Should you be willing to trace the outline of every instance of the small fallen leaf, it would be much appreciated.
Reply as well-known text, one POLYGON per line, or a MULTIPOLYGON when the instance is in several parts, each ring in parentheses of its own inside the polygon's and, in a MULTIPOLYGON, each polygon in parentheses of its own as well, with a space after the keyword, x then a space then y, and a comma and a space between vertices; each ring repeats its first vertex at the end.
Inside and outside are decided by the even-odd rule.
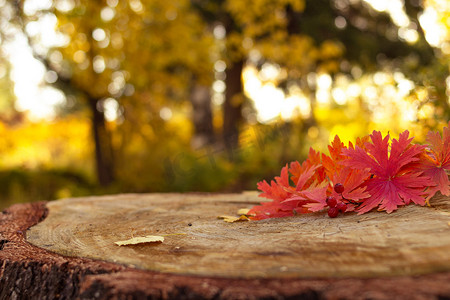
POLYGON ((163 242, 164 241, 164 237, 160 236, 153 236, 149 235, 149 236, 140 237, 136 237, 126 240, 114 242, 115 244, 119 246, 130 245, 145 243, 163 242))
POLYGON ((220 216, 217 218, 221 219, 225 220, 224 221, 229 223, 241 221, 249 221, 249 219, 244 215, 239 216, 241 217, 229 216, 223 215, 225 216, 220 216))
POLYGON ((239 215, 248 215, 248 212, 251 210, 247 208, 241 208, 243 209, 239 209, 237 213, 239 215))

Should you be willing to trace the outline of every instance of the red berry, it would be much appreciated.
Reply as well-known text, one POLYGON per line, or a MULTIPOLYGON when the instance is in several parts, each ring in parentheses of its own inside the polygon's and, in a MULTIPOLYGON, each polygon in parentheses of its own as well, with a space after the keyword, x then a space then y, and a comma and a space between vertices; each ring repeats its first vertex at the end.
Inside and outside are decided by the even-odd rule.
POLYGON ((341 183, 337 183, 334 185, 334 189, 336 193, 341 194, 344 192, 344 187, 341 183))
POLYGON ((333 207, 329 208, 328 212, 328 216, 331 218, 333 218, 337 217, 339 213, 339 209, 336 207, 333 207))
POLYGON ((329 195, 326 199, 326 202, 329 207, 335 207, 337 203, 337 201, 334 197, 330 196, 329 195))
POLYGON ((341 212, 345 212, 347 208, 347 205, 345 203, 339 202, 336 206, 337 209, 341 212))

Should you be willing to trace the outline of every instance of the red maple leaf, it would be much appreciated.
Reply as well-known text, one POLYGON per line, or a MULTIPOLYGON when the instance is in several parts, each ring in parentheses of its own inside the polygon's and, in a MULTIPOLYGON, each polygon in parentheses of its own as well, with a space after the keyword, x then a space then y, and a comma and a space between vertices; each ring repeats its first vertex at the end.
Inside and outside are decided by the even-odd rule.
POLYGON ((340 161, 346 158, 342 153, 342 149, 346 149, 347 148, 344 144, 340 139, 338 135, 336 135, 334 139, 331 144, 331 145, 328 146, 328 148, 330 155, 331 159, 336 162, 339 161, 340 161))
POLYGON ((257 184, 258 189, 263 192, 258 197, 264 197, 278 202, 286 199, 291 195, 288 191, 290 187, 289 182, 288 165, 282 168, 280 176, 275 177, 275 181, 272 179, 270 186, 266 180, 262 181, 257 184))
POLYGON ((292 174, 291 179, 296 186, 298 186, 298 182, 300 177, 305 175, 306 171, 309 169, 313 169, 314 171, 306 182, 301 186, 306 185, 306 187, 310 185, 314 182, 320 182, 324 181, 326 177, 325 175, 325 171, 321 163, 321 157, 320 152, 315 151, 313 148, 310 148, 308 158, 301 164, 297 161, 292 162, 290 165, 289 172, 292 174))
POLYGON ((448 127, 444 127, 442 136, 437 132, 429 132, 427 136, 427 140, 430 144, 428 149, 424 152, 418 165, 418 169, 422 170, 426 176, 430 177, 437 186, 430 187, 427 193, 427 202, 439 190, 443 195, 450 196, 450 182, 447 173, 450 169, 450 121, 448 127))
POLYGON ((285 210, 281 209, 280 204, 281 203, 273 201, 271 202, 264 202, 259 205, 254 206, 247 214, 250 215, 249 219, 256 220, 260 220, 269 218, 294 216, 294 214, 293 210, 285 210))
MULTIPOLYGON (((347 205, 347 211, 351 211, 354 210, 354 205, 350 202, 357 202, 370 196, 366 191, 366 187, 362 186, 365 181, 371 174, 365 169, 362 170, 354 169, 344 165, 343 162, 349 158, 343 154, 343 150, 348 148, 340 140, 340 138, 336 135, 332 143, 328 146, 330 157, 322 153, 322 163, 327 177, 330 183, 327 193, 337 199, 345 198, 343 200, 347 205), (342 184, 344 187, 344 191, 342 195, 335 192, 333 186, 338 183, 342 184)), ((312 210, 317 211, 323 209, 327 206, 325 198, 318 204, 307 204, 312 210)), ((357 145, 361 144, 361 140, 357 139, 357 145)), ((353 146, 350 142, 350 147, 353 148, 353 146)))
POLYGON ((366 180, 370 177, 370 172, 366 169, 354 169, 347 166, 342 168, 335 173, 330 175, 330 181, 333 186, 338 183, 341 183, 344 187, 344 191, 341 196, 341 194, 336 193, 334 189, 330 187, 329 191, 331 196, 332 196, 336 199, 340 199, 342 195, 342 201, 347 204, 347 211, 352 211, 365 199, 370 197, 370 195, 367 191, 365 184, 366 180))
POLYGON ((309 211, 303 206, 313 201, 317 201, 319 197, 326 198, 326 185, 318 185, 317 181, 313 182, 312 179, 315 175, 317 170, 320 166, 307 160, 301 165, 297 162, 292 162, 290 170, 294 173, 291 178, 295 178, 294 182, 296 186, 292 187, 289 183, 289 177, 288 166, 283 167, 280 176, 271 181, 270 186, 266 181, 258 182, 258 188, 263 192, 258 196, 272 199, 272 202, 265 202, 260 205, 255 206, 249 211, 249 215, 253 215, 250 219, 259 220, 268 218, 292 216, 296 213, 304 213, 309 211))
POLYGON ((262 205, 255 206, 247 213, 250 215, 254 215, 250 218, 257 220, 259 220, 276 216, 286 216, 293 215, 293 212, 282 212, 280 206, 280 202, 293 195, 288 191, 294 189, 289 186, 289 180, 288 165, 282 168, 280 176, 275 177, 275 181, 273 179, 269 185, 266 180, 262 181, 257 184, 258 189, 263 192, 258 197, 263 197, 274 200, 271 202, 265 202, 260 204, 262 205))
MULTIPOLYGON (((328 147, 330 155, 328 156, 322 153, 322 164, 325 170, 326 174, 329 178, 333 176, 333 174, 337 172, 341 169, 345 167, 343 163, 344 159, 345 160, 349 158, 343 154, 343 150, 347 148, 337 135, 336 135, 332 143, 328 147)), ((357 138, 356 142, 356 146, 357 146, 366 151, 364 144, 369 140, 369 136, 366 136, 362 138, 357 138)), ((349 148, 354 149, 353 143, 349 142, 349 148)))
MULTIPOLYGON (((253 207, 248 213, 252 215, 251 219, 259 220, 267 218, 291 216, 295 214, 292 208, 285 207, 281 205, 282 201, 295 196, 291 193, 296 189, 290 186, 289 178, 288 165, 286 166, 282 168, 280 176, 275 177, 275 180, 272 180, 270 184, 265 180, 258 183, 256 187, 263 192, 258 196, 274 200, 270 202, 264 202, 259 205, 253 207)), ((309 170, 305 176, 311 176, 314 170, 309 170)))
POLYGON ((360 215, 378 207, 379 210, 385 210, 389 213, 397 209, 399 205, 406 205, 412 202, 421 205, 425 205, 424 193, 425 189, 433 184, 429 177, 422 175, 422 172, 409 167, 410 164, 419 160, 419 154, 423 152, 424 146, 410 144, 413 138, 409 138, 409 132, 405 131, 399 135, 399 139, 393 139, 389 152, 389 134, 384 139, 379 131, 374 131, 370 136, 371 142, 364 143, 367 151, 358 146, 353 149, 343 149, 343 154, 350 158, 342 163, 352 168, 363 170, 367 169, 373 176, 365 182, 370 197, 366 198, 357 209, 360 215))
MULTIPOLYGON (((309 212, 318 211, 322 209, 326 206, 326 194, 329 183, 327 181, 319 182, 315 182, 309 186, 301 185, 301 181, 299 181, 300 185, 297 186, 296 190, 292 192, 293 196, 281 202, 281 207, 284 209, 296 210, 296 212, 309 212)), ((305 178, 308 176, 306 172, 305 178)), ((306 183, 306 180, 302 181, 306 183)))
POLYGON ((344 144, 340 140, 338 136, 336 135, 332 143, 328 147, 328 151, 329 149, 330 156, 328 156, 324 154, 322 154, 322 164, 325 170, 326 175, 330 178, 330 175, 335 173, 337 172, 344 167, 341 162, 347 158, 342 154, 342 150, 346 148, 344 144))
MULTIPOLYGON (((368 141, 369 143, 370 136, 368 135, 361 138, 357 136, 355 145, 365 150, 367 150, 365 146, 368 141)), ((355 148, 351 142, 349 142, 349 148, 353 149, 355 148)))

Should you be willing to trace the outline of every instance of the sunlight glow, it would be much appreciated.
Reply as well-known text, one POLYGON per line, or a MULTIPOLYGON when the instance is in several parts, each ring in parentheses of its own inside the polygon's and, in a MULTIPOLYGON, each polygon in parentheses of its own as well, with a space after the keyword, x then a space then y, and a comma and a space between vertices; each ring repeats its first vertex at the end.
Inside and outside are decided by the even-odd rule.
POLYGON ((173 114, 171 109, 167 107, 163 107, 160 111, 160 114, 159 112, 161 119, 162 119, 166 121, 168 121, 172 118, 173 114))
POLYGON ((215 80, 212 87, 214 91, 214 92, 219 93, 224 93, 226 88, 226 85, 224 81, 222 80, 215 80))
MULTIPOLYGON (((427 7, 419 17, 419 21, 425 32, 425 38, 429 44, 435 47, 439 47, 444 41, 447 32, 446 31, 445 24, 440 23, 438 13, 433 7, 427 7)), ((450 10, 450 7, 446 8, 450 10)))
POLYGON ((297 116, 301 116, 302 118, 306 118, 310 117, 311 113, 311 107, 309 99, 302 94, 296 94, 288 96, 285 100, 285 104, 282 110, 281 115, 284 120, 290 120, 297 116))
POLYGON ((415 24, 411 22, 408 16, 405 11, 404 4, 403 0, 363 0, 372 6, 376 10, 380 12, 384 12, 388 13, 392 20, 395 25, 399 27, 398 32, 398 36, 402 39, 410 43, 414 43, 418 41, 419 37, 415 24))
POLYGON ((226 63, 222 60, 217 60, 214 65, 214 68, 216 72, 224 72, 226 69, 226 63))
POLYGON ((129 0, 129 4, 131 9, 135 12, 138 13, 142 13, 143 11, 143 5, 141 1, 137 0, 129 0))
POLYGON ((37 12, 41 10, 46 10, 50 9, 52 5, 52 1, 50 0, 26 0, 28 1, 24 1, 24 5, 23 9, 26 15, 31 16, 35 14, 37 12))
POLYGON ((243 70, 244 89, 245 93, 252 101, 257 113, 257 120, 262 123, 269 123, 280 117, 284 120, 290 120, 299 116, 306 118, 310 116, 311 112, 311 108, 309 99, 303 95, 301 90, 297 87, 290 88, 288 96, 272 82, 280 72, 277 66, 272 66, 266 65, 263 72, 258 72, 254 66, 248 66, 243 70), (262 83, 270 78, 270 82, 262 83))
POLYGON ((352 98, 356 98, 356 97, 360 96, 361 92, 361 88, 358 84, 353 82, 348 85, 346 92, 348 96, 352 98))
POLYGON ((332 95, 335 102, 340 105, 345 105, 347 102, 347 96, 345 92, 342 88, 334 88, 332 91, 332 95))
POLYGON ((331 76, 328 74, 323 73, 323 74, 318 75, 316 81, 317 86, 316 95, 317 103, 324 105, 326 105, 330 103, 331 97, 331 87, 333 82, 331 76))
POLYGON ((280 72, 280 68, 278 65, 266 63, 262 65, 261 70, 259 73, 259 76, 261 80, 266 81, 274 80, 279 76, 280 72))
POLYGON ((106 34, 104 30, 100 28, 95 28, 97 29, 94 29, 92 33, 92 37, 97 41, 102 41, 106 38, 106 34))
MULTIPOLYGON (((53 119, 56 115, 56 107, 65 102, 65 97, 62 92, 45 84, 55 82, 58 78, 55 72, 47 72, 43 64, 34 58, 32 50, 29 46, 27 39, 20 29, 9 23, 5 29, 14 37, 4 41, 3 46, 6 55, 11 64, 11 79, 14 83, 14 92, 16 96, 15 106, 18 111, 26 112, 29 119, 36 121, 43 119, 53 119)), ((35 51, 39 54, 45 54, 51 46, 65 46, 68 42, 68 37, 62 34, 56 33, 54 29, 57 21, 53 14, 43 14, 41 18, 26 25, 25 30, 31 37, 37 41, 35 51)), ((24 10, 27 15, 33 15, 38 11, 44 9, 50 9, 52 5, 52 1, 40 0, 28 0, 24 2, 24 10)), ((58 54, 61 56, 60 52, 55 51, 50 55, 50 59, 53 63, 59 60, 58 54)))
POLYGON ((75 6, 75 4, 73 0, 56 0, 58 1, 54 1, 55 8, 62 12, 68 12, 72 10, 75 6))
POLYGON ((254 103, 255 107, 258 112, 258 121, 264 123, 270 120, 274 119, 279 116, 282 110, 283 103, 285 99, 285 95, 281 89, 277 88, 271 83, 263 85, 261 89, 257 92, 254 103))
POLYGON ((117 119, 119 114, 119 104, 116 99, 112 98, 108 98, 103 101, 103 108, 105 117, 107 121, 113 121, 117 119))
POLYGON ((105 70, 106 66, 105 61, 103 57, 99 55, 98 55, 93 58, 93 68, 96 73, 101 73, 105 70))
POLYGON ((101 15, 102 20, 106 22, 110 21, 114 18, 115 14, 115 10, 113 8, 109 7, 104 7, 101 11, 100 15, 101 15))
POLYGON ((33 21, 27 24, 25 28, 26 32, 29 36, 33 38, 38 39, 39 43, 35 45, 36 49, 39 54, 45 54, 50 47, 57 47, 66 46, 70 41, 69 37, 64 35, 65 34, 57 33, 54 29, 57 24, 57 19, 55 15, 51 14, 45 14, 36 21, 33 21))
POLYGON ((322 74, 318 76, 317 81, 318 88, 321 89, 325 90, 330 88, 332 83, 332 79, 330 75, 328 74, 322 74))
POLYGON ((226 35, 226 30, 224 26, 222 25, 216 25, 213 30, 214 37, 219 40, 224 39, 226 35))
POLYGON ((405 27, 409 25, 409 19, 405 12, 404 7, 403 1, 399 0, 363 0, 372 6, 376 10, 380 12, 387 12, 395 24, 400 27, 405 27))
POLYGON ((31 50, 28 45, 26 38, 19 33, 14 36, 14 40, 5 45, 6 52, 12 65, 11 78, 14 82, 14 92, 17 98, 15 104, 17 111, 29 111, 29 119, 36 120, 43 118, 54 118, 56 114, 55 110, 55 106, 61 104, 65 101, 65 97, 60 91, 50 87, 41 87, 41 83, 45 77, 46 73, 45 67, 33 57, 31 50))
MULTIPOLYGON (((310 73, 307 82, 316 87, 315 95, 316 99, 315 112, 316 118, 320 118, 321 114, 330 119, 330 113, 337 109, 335 105, 345 105, 344 113, 351 115, 354 107, 365 106, 370 112, 370 122, 382 128, 382 124, 392 124, 392 120, 396 120, 398 127, 407 128, 420 117, 425 115, 429 117, 430 109, 425 106, 419 106, 422 100, 410 96, 417 86, 401 72, 392 73, 385 71, 380 71, 373 74, 365 74, 356 79, 342 74, 333 77, 324 73, 318 74, 310 73)), ((243 74, 245 94, 252 100, 257 120, 262 123, 269 123, 278 119, 288 121, 299 117, 304 119, 310 117, 312 112, 311 100, 305 95, 298 85, 292 84, 284 91, 275 84, 276 78, 271 77, 271 81, 264 81, 256 67, 249 65, 244 68, 243 74)), ((346 138, 351 139, 356 138, 352 134, 359 132, 358 122, 353 122, 350 126, 355 126, 346 138)), ((333 133, 343 129, 339 126, 331 129, 333 133)), ((269 76, 262 76, 265 80, 269 76)), ((281 74, 283 70, 276 72, 281 74)))
POLYGON ((113 8, 117 6, 119 1, 120 0, 108 0, 106 1, 109 7, 113 8))
POLYGON ((316 92, 316 95, 317 103, 322 104, 329 104, 330 102, 330 94, 328 90, 320 89, 319 88, 316 92))

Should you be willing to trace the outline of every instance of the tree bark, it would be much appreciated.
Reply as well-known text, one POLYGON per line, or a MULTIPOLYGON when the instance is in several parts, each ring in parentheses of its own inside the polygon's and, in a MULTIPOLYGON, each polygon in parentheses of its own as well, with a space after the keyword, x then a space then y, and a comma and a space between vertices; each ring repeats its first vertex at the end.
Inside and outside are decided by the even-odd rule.
POLYGON ((312 215, 252 222, 228 223, 216 219, 214 215, 223 212, 229 213, 239 207, 257 200, 256 195, 242 194, 210 195, 188 194, 152 195, 125 195, 71 199, 55 202, 14 205, 0 214, 0 299, 272 299, 448 299, 450 295, 450 272, 447 227, 437 228, 450 210, 448 197, 432 198, 432 208, 409 206, 391 215, 375 212, 363 216, 351 215, 336 219, 312 215), (163 215, 167 215, 166 220, 185 233, 168 235, 162 244, 119 247, 104 240, 112 241, 121 235, 133 233, 138 237, 145 230, 156 230, 155 224, 166 226, 158 220, 163 215), (119 260, 115 263, 86 258, 74 252, 87 247, 108 253, 100 260, 114 261, 119 253, 130 253, 129 257, 162 267, 183 266, 167 272, 160 272, 138 265, 131 265, 119 260), (294 229, 290 238, 301 239, 306 234, 311 242, 317 244, 320 249, 308 249, 308 243, 290 243, 291 250, 297 244, 300 248, 286 252, 281 247, 274 251, 258 252, 268 242, 274 245, 284 242, 281 236, 285 230, 294 229), (351 276, 339 275, 339 270, 352 269, 352 262, 369 255, 378 258, 361 264, 360 273, 378 269, 378 276, 351 276), (216 259, 212 266, 229 266, 209 269, 209 273, 228 272, 228 276, 212 276, 205 274, 188 274, 205 262, 214 247, 218 252, 214 255, 216 259), (310 271, 315 272, 315 261, 306 259, 311 254, 324 256, 324 263, 330 263, 329 273, 324 276, 308 276, 310 271), (342 234, 351 237, 354 233, 352 228, 369 230, 356 239, 373 239, 375 243, 353 248, 342 234), (241 262, 241 253, 250 253, 255 257, 235 269, 236 261, 241 262), (241 239, 243 235, 254 240, 261 240, 249 249, 241 239), (63 256, 52 250, 66 245, 70 252, 63 256), (296 265, 306 266, 294 276, 282 272, 295 269, 296 265), (350 265, 331 263, 337 256, 343 257, 350 265), (398 269, 390 269, 387 260, 394 264, 410 266, 398 269), (411 225, 408 230, 391 227, 400 224, 411 225), (228 247, 226 243, 242 243, 241 247, 228 247), (282 264, 291 256, 298 256, 287 265, 282 264), (180 246, 172 243, 184 241, 191 245, 180 246), (389 234, 404 234, 400 240, 389 234), (224 235, 214 235, 219 227, 224 235), (189 215, 193 211, 202 211, 199 215, 189 215), (109 217, 95 219, 95 214, 109 217), (315 228, 318 234, 315 238, 311 228, 315 228), (377 239, 391 242, 378 244, 377 239), (40 238, 42 245, 33 246, 40 238), (319 226, 307 226, 310 221, 319 226), (153 255, 143 257, 145 251, 153 255), (269 273, 257 273, 267 269, 269 273), (326 245, 331 240, 334 246, 326 245), (247 268, 257 264, 258 268, 247 268), (192 259, 186 265, 186 258, 192 259), (45 229, 55 228, 53 232, 45 229))
POLYGON ((192 105, 192 120, 194 127, 195 132, 191 143, 194 149, 196 149, 213 144, 215 142, 215 138, 213 126, 213 118, 211 106, 211 95, 209 86, 202 85, 194 81, 192 87, 190 96, 190 100, 192 105))
POLYGON ((225 82, 226 86, 225 97, 225 101, 223 105, 223 138, 225 147, 228 153, 233 157, 233 151, 235 151, 239 144, 239 128, 242 121, 242 106, 244 98, 243 90, 242 73, 244 65, 244 59, 236 62, 226 69, 226 77, 225 82))
POLYGON ((114 163, 112 145, 110 135, 106 127, 106 123, 103 111, 99 111, 98 107, 99 100, 94 98, 88 99, 89 105, 92 115, 92 133, 94 138, 96 170, 97 174, 98 181, 101 186, 107 186, 113 182, 114 178, 114 163))

